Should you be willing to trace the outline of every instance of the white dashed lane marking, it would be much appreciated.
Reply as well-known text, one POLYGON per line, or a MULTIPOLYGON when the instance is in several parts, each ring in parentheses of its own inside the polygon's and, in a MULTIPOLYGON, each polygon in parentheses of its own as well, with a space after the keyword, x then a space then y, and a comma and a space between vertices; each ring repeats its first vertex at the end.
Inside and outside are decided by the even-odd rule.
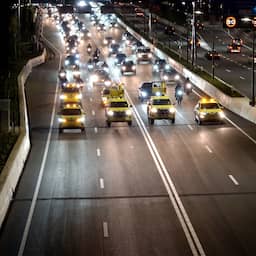
POLYGON ((96 153, 97 151, 97 155, 98 157, 101 156, 101 152, 99 148, 97 148, 96 153))
POLYGON ((226 69, 225 71, 230 73, 231 71, 232 70, 226 69))
POLYGON ((209 153, 213 153, 213 152, 207 144, 205 147, 209 153))
POLYGON ((238 186, 239 184, 237 180, 231 175, 228 175, 228 176, 235 185, 238 186))

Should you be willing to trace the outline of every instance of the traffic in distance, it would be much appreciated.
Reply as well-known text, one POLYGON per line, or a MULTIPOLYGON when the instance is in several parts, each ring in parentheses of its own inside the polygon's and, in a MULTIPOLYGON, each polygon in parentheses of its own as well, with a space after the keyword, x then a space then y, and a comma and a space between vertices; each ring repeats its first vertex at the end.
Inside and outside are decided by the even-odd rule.
MULTIPOLYGON (((90 41, 86 47, 86 53, 89 57, 85 67, 88 72, 88 76, 86 83, 81 77, 82 64, 80 57, 79 45, 85 40, 91 40, 91 33, 82 21, 76 15, 68 13, 64 14, 60 14, 56 8, 51 8, 50 13, 48 10, 48 17, 56 24, 63 39, 65 47, 65 54, 62 67, 59 71, 58 78, 60 90, 60 110, 58 111, 59 131, 61 133, 67 129, 79 129, 84 132, 86 128, 86 106, 82 106, 82 91, 85 86, 97 86, 102 88, 101 98, 105 113, 105 121, 107 126, 110 127, 112 122, 125 122, 130 126, 132 125, 133 115, 132 106, 126 98, 124 93, 126 85, 112 77, 109 66, 100 49, 96 47, 90 41)), ((137 65, 152 64, 152 75, 158 76, 158 80, 148 81, 142 82, 138 89, 138 99, 143 103, 147 103, 147 108, 148 124, 153 125, 155 120, 170 120, 173 124, 175 121, 175 105, 182 103, 184 94, 188 95, 192 92, 193 86, 188 78, 181 78, 179 74, 173 69, 166 59, 160 59, 153 54, 150 48, 145 46, 127 31, 124 31, 119 41, 113 38, 109 32, 113 28, 117 29, 119 25, 114 14, 101 14, 96 12, 90 15, 90 22, 96 29, 97 33, 104 34, 102 44, 108 48, 108 56, 114 59, 114 63, 120 70, 121 76, 136 76, 137 65), (170 86, 175 87, 175 102, 168 96, 167 89, 170 86), (127 55, 126 48, 130 49, 130 55, 127 55)), ((218 123, 222 123, 225 117, 222 107, 216 100, 206 96, 203 100, 204 105, 200 99, 194 110, 195 121, 199 124, 217 121, 218 123)), ((208 59, 220 57, 217 52, 206 53, 208 59)), ((236 46, 241 41, 237 40, 232 42, 232 46, 236 46)), ((201 43, 198 41, 198 47, 201 43)))

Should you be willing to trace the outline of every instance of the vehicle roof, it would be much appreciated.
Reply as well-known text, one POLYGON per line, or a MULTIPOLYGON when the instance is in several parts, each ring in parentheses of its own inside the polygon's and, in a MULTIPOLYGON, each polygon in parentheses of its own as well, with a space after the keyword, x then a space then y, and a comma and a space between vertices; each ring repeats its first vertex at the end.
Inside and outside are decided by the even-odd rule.
POLYGON ((170 101, 170 97, 166 95, 162 95, 164 96, 151 96, 152 101, 153 100, 157 100, 164 99, 164 100, 169 99, 170 101))
POLYGON ((200 104, 207 103, 218 103, 215 99, 211 98, 203 98, 198 101, 200 104))
POLYGON ((111 98, 110 101, 113 102, 126 102, 128 101, 124 98, 111 98))

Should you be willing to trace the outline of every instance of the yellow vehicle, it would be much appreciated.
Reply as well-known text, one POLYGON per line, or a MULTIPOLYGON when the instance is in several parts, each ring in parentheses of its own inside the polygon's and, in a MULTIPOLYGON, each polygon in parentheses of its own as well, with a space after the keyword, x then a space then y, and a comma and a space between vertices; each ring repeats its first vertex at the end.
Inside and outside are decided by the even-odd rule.
POLYGON ((122 84, 117 84, 119 85, 113 85, 109 87, 106 87, 102 90, 101 95, 102 100, 102 104, 104 107, 108 106, 110 98, 123 98, 124 96, 124 89, 122 84))
POLYGON ((148 99, 152 96, 158 96, 165 95, 166 93, 166 82, 164 81, 146 81, 148 82, 143 82, 139 88, 139 92, 138 99, 139 97, 140 101, 144 101, 144 99, 148 99))
POLYGON ((85 131, 85 113, 79 104, 71 103, 69 104, 65 104, 61 110, 58 114, 59 129, 59 133, 62 133, 64 129, 81 129, 82 132, 85 131))
POLYGON ((171 101, 169 96, 152 96, 149 101, 147 107, 148 122, 152 125, 154 124, 154 120, 159 119, 157 120, 163 119, 167 119, 172 121, 173 124, 175 121, 175 116, 176 110, 174 106, 171 101))
POLYGON ((70 103, 77 103, 81 104, 82 94, 80 88, 81 87, 74 83, 70 83, 63 87, 60 94, 60 98, 61 104, 70 103))
POLYGON ((223 122, 224 118, 225 118, 225 114, 223 110, 223 108, 216 100, 211 98, 210 99, 202 98, 204 99, 200 99, 194 109, 195 117, 195 121, 197 121, 200 126, 203 122, 210 122, 212 121, 223 122))
POLYGON ((108 106, 105 111, 106 117, 106 122, 108 127, 110 127, 112 122, 127 122, 130 127, 132 124, 132 113, 131 106, 130 106, 125 98, 111 98, 110 100, 109 98, 109 102, 108 106))

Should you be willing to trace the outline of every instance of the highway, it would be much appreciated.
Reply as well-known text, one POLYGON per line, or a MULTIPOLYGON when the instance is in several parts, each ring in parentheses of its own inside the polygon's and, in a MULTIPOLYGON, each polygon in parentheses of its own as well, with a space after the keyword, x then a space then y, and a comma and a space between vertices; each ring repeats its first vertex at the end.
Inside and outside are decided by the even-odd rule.
MULTIPOLYGON (((149 126, 147 121, 146 104, 138 101, 138 87, 142 81, 152 80, 152 66, 148 64, 137 65, 137 76, 121 76, 118 68, 113 65, 113 57, 108 57, 108 50, 102 47, 103 34, 99 34, 89 22, 88 16, 80 14, 79 18, 86 23, 93 35, 91 42, 100 47, 110 67, 111 76, 124 82, 128 100, 132 105, 134 117, 132 128, 125 123, 114 123, 109 129, 106 125, 104 110, 101 105, 100 92, 102 87, 91 86, 85 64, 88 59, 86 52, 87 40, 80 47, 82 66, 82 76, 86 84, 83 90, 83 105, 86 112, 86 134, 71 130, 62 134, 58 133, 57 113, 59 108, 57 76, 60 63, 59 56, 38 67, 32 72, 26 85, 31 131, 32 148, 10 210, 0 235, 0 256, 25 255, 116 255, 131 256, 166 255, 181 256, 192 255, 227 256, 255 255, 256 195, 256 126, 226 110, 227 117, 224 124, 218 124, 198 126, 194 120, 193 109, 202 93, 195 89, 195 93, 185 96, 181 105, 176 105, 177 113, 175 125, 168 121, 156 121, 154 126, 149 126)), ((50 22, 45 22, 44 35, 63 56, 64 51, 63 42, 55 25, 50 22)), ((123 30, 119 28, 107 32, 119 40, 123 30)), ((168 93, 174 101, 174 86, 168 86, 168 93)), ((126 48, 127 55, 131 52, 126 48)))
MULTIPOLYGON (((236 30, 234 31, 230 30, 229 34, 227 30, 224 30, 221 24, 217 25, 208 25, 202 30, 197 31, 202 40, 201 41, 201 47, 198 47, 197 52, 197 58, 194 63, 212 75, 212 61, 205 58, 206 51, 211 49, 214 41, 214 49, 220 53, 220 60, 215 60, 215 76, 221 79, 238 90, 241 94, 250 98, 251 97, 252 77, 252 64, 248 57, 253 55, 252 54, 251 38, 246 33, 242 33, 236 30), (246 46, 242 48, 241 53, 227 53, 227 45, 231 42, 231 38, 235 38, 240 36, 243 40, 246 46)), ((168 46, 186 59, 187 57, 187 46, 186 37, 188 36, 177 29, 175 35, 168 35, 164 34, 163 27, 159 23, 152 23, 152 37, 156 38, 164 44, 168 46)), ((145 23, 143 17, 139 17, 133 14, 127 14, 123 13, 122 15, 130 22, 131 22, 144 32, 144 27, 148 32, 148 18, 145 23)), ((191 52, 189 49, 188 59, 191 61, 191 52)))

